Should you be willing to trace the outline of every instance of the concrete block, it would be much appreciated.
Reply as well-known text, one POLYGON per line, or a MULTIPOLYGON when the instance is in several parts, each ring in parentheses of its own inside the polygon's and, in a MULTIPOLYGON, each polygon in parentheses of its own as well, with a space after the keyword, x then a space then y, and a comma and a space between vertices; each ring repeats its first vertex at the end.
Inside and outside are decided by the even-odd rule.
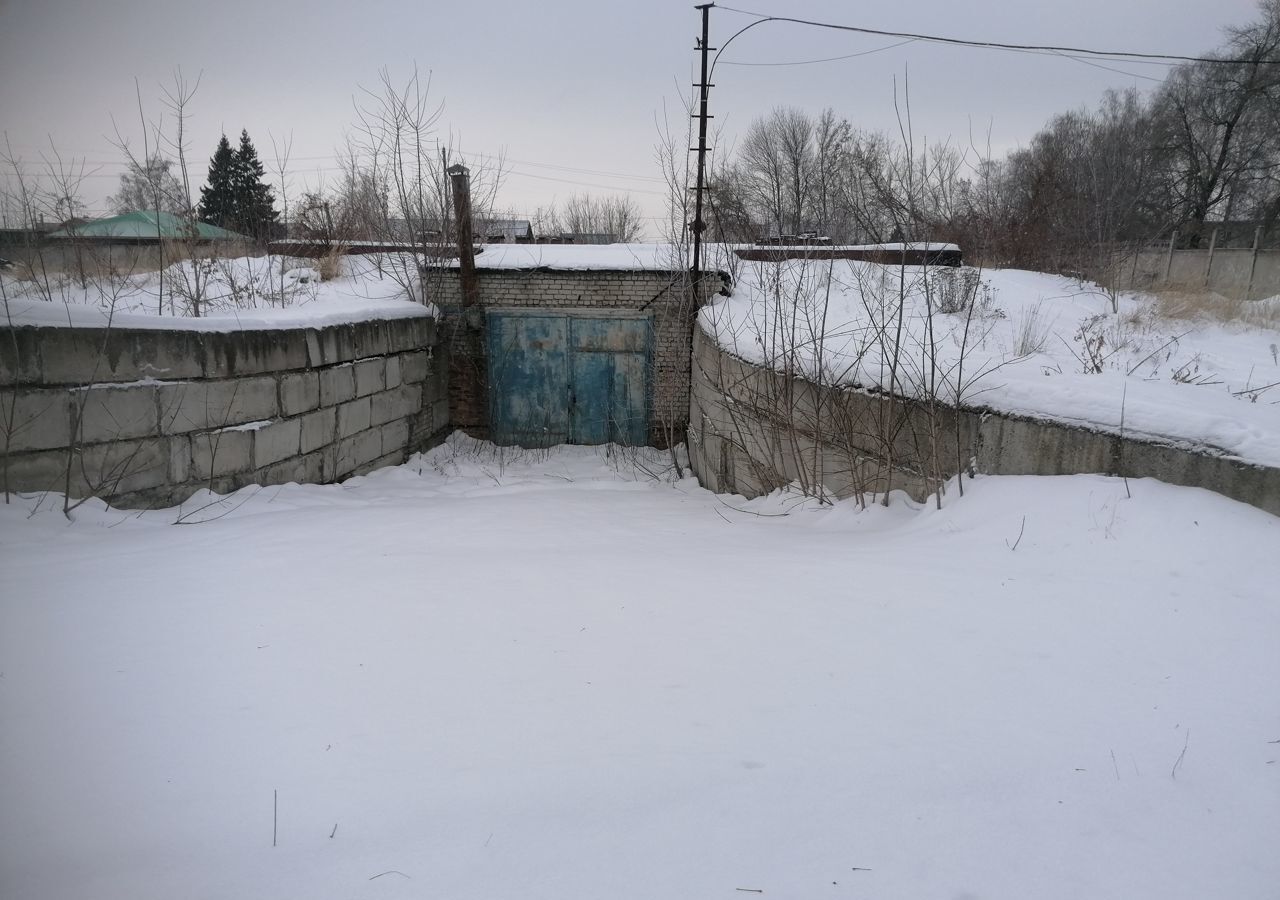
POLYGON ((321 341, 321 334, 323 333, 316 329, 307 329, 304 333, 304 340, 307 350, 307 355, 308 367, 315 369, 324 365, 321 341))
POLYGON ((417 351, 404 354, 400 357, 401 378, 403 383, 413 383, 420 382, 426 379, 429 371, 430 359, 428 351, 417 351))
POLYGON ((433 421, 437 429, 445 427, 449 422, 449 404, 447 399, 441 399, 433 402, 432 406, 433 414, 433 421))
POLYGON ((66 480, 69 449, 61 449, 19 453, 10 453, 0 469, 0 490, 7 491, 36 493, 50 491, 62 491, 66 480))
POLYGON ((284 373, 280 378, 279 393, 280 413, 285 416, 293 416, 317 409, 320 405, 320 375, 316 371, 284 373))
POLYGON ((371 424, 371 403, 370 398, 365 397, 350 401, 337 407, 337 433, 340 438, 345 438, 369 428, 371 424))
POLYGON ((109 499, 116 495, 165 486, 168 479, 170 459, 168 441, 162 438, 148 438, 140 440, 106 443, 87 446, 74 451, 71 493, 74 497, 95 496, 109 499))
POLYGON ((401 451, 384 455, 370 462, 364 464, 356 468, 350 475, 365 475, 382 468, 398 465, 404 462, 405 454, 401 451))
POLYGON ((271 465, 287 458, 299 455, 301 424, 300 419, 281 419, 267 426, 258 429, 253 432, 253 468, 258 469, 271 465))
POLYGON ((253 468, 253 431, 228 429, 190 435, 191 461, 190 478, 203 481, 237 472, 248 471, 253 468))
POLYGON ((149 378, 171 379, 197 377, 202 373, 203 346, 201 333, 174 331, 111 329, 48 329, 40 329, 42 378, 48 384, 83 385, 106 382, 129 382, 149 378))
POLYGON ((359 467, 377 458, 382 455, 380 429, 370 429, 339 441, 337 446, 335 466, 335 476, 340 477, 354 471, 359 467))
POLYGON ((276 379, 269 375, 220 381, 178 383, 161 385, 156 389, 161 433, 172 434, 214 429, 275 418, 278 414, 276 379))
POLYGON ((357 361, 354 365, 356 392, 356 397, 363 397, 385 389, 385 359, 381 357, 357 361))
POLYGON ((328 407, 305 415, 299 418, 300 426, 300 453, 307 454, 333 442, 336 436, 336 407, 328 407))
POLYGON ((0 390, 0 454, 67 447, 71 444, 72 432, 71 398, 67 391, 59 388, 49 389, 16 388, 8 390, 0 390))
POLYGON ((434 319, 426 317, 419 318, 392 320, 386 322, 388 338, 387 353, 397 353, 416 349, 436 343, 436 324, 434 319))
POLYGON ((191 440, 187 435, 175 435, 168 438, 169 448, 169 470, 168 479, 171 484, 179 485, 192 479, 191 440))
POLYGON ((291 483, 319 483, 322 478, 322 453, 313 453, 305 456, 297 456, 260 469, 254 473, 253 482, 264 485, 273 485, 291 483))
POLYGON ((321 474, 321 482, 326 484, 335 482, 338 478, 337 466, 339 445, 335 443, 327 446, 318 452, 321 458, 322 469, 321 474))
POLYGON ((101 386, 71 391, 73 411, 78 411, 79 419, 76 439, 85 444, 141 437, 158 433, 158 416, 155 386, 135 385, 116 387, 101 386))
POLYGON ((203 334, 204 360, 203 376, 207 378, 222 378, 261 374, 305 368, 308 362, 306 334, 297 329, 271 329, 267 330, 219 333, 213 332, 203 334))
POLYGON ((354 368, 349 364, 344 364, 323 369, 319 371, 320 389, 320 403, 322 407, 330 407, 349 400, 355 397, 354 368))
POLYGON ((362 355, 357 349, 354 325, 340 325, 325 329, 321 332, 320 341, 322 352, 322 365, 332 365, 351 361, 362 355))
POLYGON ((408 421, 404 419, 399 419, 381 426, 381 451, 383 455, 398 453, 404 454, 408 445, 410 430, 408 421))
POLYGON ((378 425, 414 414, 422 408, 422 387, 418 385, 404 385, 396 389, 376 394, 371 397, 371 425, 378 425))
POLYGON ((357 358, 363 357, 384 356, 388 353, 390 344, 388 336, 388 323, 381 320, 371 320, 357 323, 353 327, 353 339, 355 348, 358 354, 357 358))
POLYGON ((391 356, 386 359, 385 382, 386 389, 392 389, 398 387, 401 383, 400 360, 400 356, 391 356))
POLYGON ((0 341, 0 386, 12 386, 26 384, 39 384, 42 378, 40 360, 41 339, 46 330, 27 327, 7 329, 6 333, 0 341))

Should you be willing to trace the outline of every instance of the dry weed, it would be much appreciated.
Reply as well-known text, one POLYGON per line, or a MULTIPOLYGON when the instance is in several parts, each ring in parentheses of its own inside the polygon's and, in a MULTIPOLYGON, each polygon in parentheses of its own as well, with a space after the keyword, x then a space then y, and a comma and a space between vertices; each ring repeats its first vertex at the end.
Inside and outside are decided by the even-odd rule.
POLYGON ((335 246, 319 259, 317 265, 321 281, 326 282, 333 280, 341 276, 341 267, 343 252, 340 247, 335 246))
POLYGON ((1179 289, 1170 288, 1152 292, 1156 312, 1161 318, 1183 320, 1207 319, 1225 323, 1237 322, 1263 328, 1280 329, 1280 297, 1261 300, 1246 300, 1225 296, 1214 291, 1179 289))

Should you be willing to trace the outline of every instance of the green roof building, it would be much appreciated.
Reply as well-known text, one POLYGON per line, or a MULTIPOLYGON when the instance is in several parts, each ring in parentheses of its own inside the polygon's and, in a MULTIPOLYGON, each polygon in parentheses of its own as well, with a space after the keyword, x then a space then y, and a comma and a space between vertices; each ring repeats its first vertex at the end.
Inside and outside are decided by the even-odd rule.
POLYGON ((191 223, 169 212, 135 211, 109 218, 99 219, 80 225, 59 230, 48 235, 51 239, 78 239, 116 243, 147 243, 162 240, 234 241, 249 242, 250 237, 198 221, 191 223))

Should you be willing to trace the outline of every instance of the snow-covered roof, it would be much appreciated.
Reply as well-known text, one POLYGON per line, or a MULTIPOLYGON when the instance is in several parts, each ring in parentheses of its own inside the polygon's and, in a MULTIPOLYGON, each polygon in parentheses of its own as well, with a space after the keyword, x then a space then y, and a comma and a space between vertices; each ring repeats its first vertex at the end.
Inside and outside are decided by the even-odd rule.
MULTIPOLYGON (((683 249, 664 243, 634 243, 599 245, 514 244, 487 245, 475 258, 476 268, 482 270, 510 269, 593 270, 628 271, 676 271, 685 268, 683 249)), ((449 262, 456 267, 456 259, 449 262)))
POLYGON ((194 238, 209 241, 248 241, 247 236, 200 221, 187 222, 168 212, 149 210, 141 210, 92 221, 53 232, 49 238, 65 238, 146 240, 194 238))

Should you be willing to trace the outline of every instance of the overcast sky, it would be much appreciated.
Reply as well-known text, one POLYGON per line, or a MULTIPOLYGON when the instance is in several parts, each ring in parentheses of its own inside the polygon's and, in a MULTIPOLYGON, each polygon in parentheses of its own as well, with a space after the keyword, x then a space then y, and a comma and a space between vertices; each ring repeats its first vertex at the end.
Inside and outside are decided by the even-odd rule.
MULTIPOLYGON (((86 159, 95 173, 84 183, 89 210, 101 213, 122 169, 122 154, 112 146, 113 115, 124 133, 137 141, 136 77, 149 118, 161 114, 160 89, 177 67, 202 81, 189 111, 193 180, 201 183, 219 134, 247 128, 269 170, 274 168, 271 137, 291 140, 294 189, 333 176, 334 152, 352 120, 352 94, 375 85, 383 66, 401 83, 415 65, 432 76, 432 94, 445 103, 441 136, 477 161, 504 152, 509 168, 499 204, 527 212, 580 191, 632 193, 650 217, 662 214, 662 188, 654 162, 655 120, 666 106, 675 124, 684 118, 679 102, 694 80, 699 16, 689 1, 481 0, 470 4, 381 0, 0 0, 0 125, 17 153, 32 161, 51 140, 63 154, 86 159)), ((1107 87, 1149 87, 1167 70, 1159 65, 1115 64, 1129 75, 1059 57, 955 48, 823 30, 769 22, 739 37, 722 54, 711 99, 716 124, 729 141, 774 105, 792 105, 816 112, 829 105, 857 126, 894 131, 893 79, 909 72, 915 135, 967 144, 971 130, 1000 151, 1024 143, 1053 113, 1094 103, 1107 87), (851 54, 865 55, 815 64, 770 66, 851 54)), ((1219 44, 1224 26, 1245 24, 1257 16, 1254 0, 1075 0, 1069 2, 918 0, 909 4, 760 0, 737 0, 752 11, 898 31, 937 33, 974 39, 1197 55, 1219 44)), ((712 10, 712 46, 718 46, 753 17, 721 7, 712 10)))

